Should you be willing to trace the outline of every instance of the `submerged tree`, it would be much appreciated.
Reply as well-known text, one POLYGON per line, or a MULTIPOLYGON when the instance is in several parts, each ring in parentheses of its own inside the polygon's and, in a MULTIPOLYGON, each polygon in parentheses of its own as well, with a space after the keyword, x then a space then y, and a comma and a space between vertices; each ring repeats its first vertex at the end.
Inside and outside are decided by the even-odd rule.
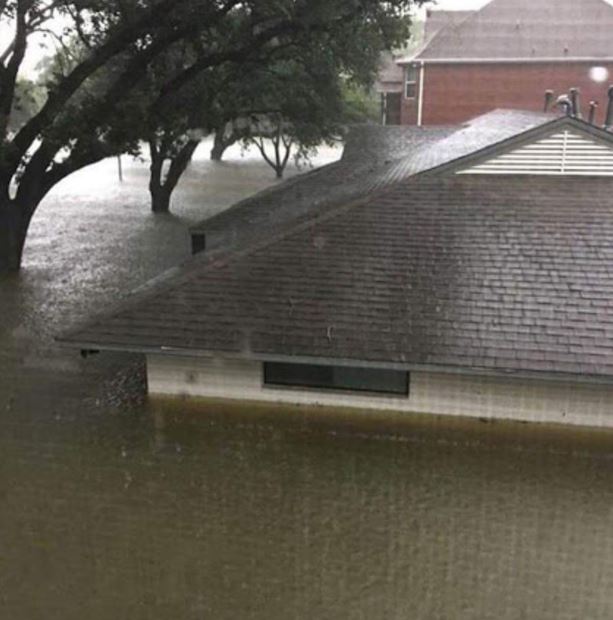
MULTIPOLYGON (((137 113, 147 117, 162 113, 169 98, 206 71, 232 63, 238 65, 247 61, 274 61, 276 54, 289 47, 305 47, 314 36, 325 40, 347 60, 352 39, 362 37, 363 47, 391 47, 407 37, 408 31, 404 15, 413 2, 406 0, 259 0, 246 1, 223 0, 0 0, 0 26, 14 34, 0 51, 0 272, 18 270, 30 221, 40 202, 53 186, 73 172, 111 155, 123 152, 136 140, 131 123, 137 113), (78 37, 85 52, 66 73, 59 73, 48 83, 42 107, 14 133, 8 129, 14 108, 19 72, 34 34, 42 29, 53 29, 56 17, 63 19, 69 33, 78 37), (151 65, 172 46, 187 39, 193 42, 194 56, 156 86, 156 92, 144 109, 131 98, 142 83, 151 65), (110 69, 112 79, 101 82, 94 95, 87 91, 99 72, 110 69)), ((67 36, 57 31, 54 35, 61 40, 67 36)))
MULTIPOLYGON (((328 52, 320 40, 310 49, 292 50, 272 65, 264 67, 253 67, 239 80, 228 80, 222 96, 232 104, 225 106, 219 116, 223 122, 216 133, 212 159, 220 159, 228 145, 241 141, 246 146, 255 145, 264 160, 275 171, 276 177, 281 179, 292 155, 296 162, 307 160, 320 144, 339 140, 347 124, 359 122, 357 108, 347 95, 348 91, 361 87, 353 83, 357 71, 364 70, 364 58, 344 59, 328 52)), ((370 70, 365 74, 368 80, 372 80, 376 66, 373 62, 370 70)), ((371 64, 372 57, 366 59, 371 64)))
POLYGON ((253 145, 258 149, 266 163, 272 167, 277 177, 281 178, 293 152, 295 160, 304 159, 322 142, 329 142, 340 137, 343 125, 342 79, 339 74, 338 59, 322 57, 320 45, 315 45, 313 49, 302 49, 286 55, 272 65, 263 67, 249 67, 242 79, 228 82, 229 86, 223 91, 225 97, 234 103, 223 111, 231 121, 225 123, 225 133, 232 141, 241 141, 245 146, 253 145))
POLYGON ((272 113, 267 115, 265 119, 255 121, 251 131, 252 135, 247 138, 245 142, 255 144, 264 160, 275 172, 278 179, 282 178, 286 167, 289 161, 295 139, 291 131, 290 125, 284 119, 281 113, 272 113), (267 149, 267 143, 270 145, 272 153, 267 149))
MULTIPOLYGON (((298 163, 307 161, 319 145, 339 140, 347 124, 369 121, 378 115, 378 103, 374 102, 374 113, 366 92, 376 74, 380 49, 377 44, 363 45, 364 38, 348 37, 343 47, 332 45, 328 32, 322 31, 300 41, 300 45, 290 43, 275 49, 273 53, 239 63, 230 63, 210 69, 170 98, 162 110, 149 119, 144 139, 148 142, 151 159, 150 188, 154 212, 168 212, 171 195, 199 143, 200 136, 213 131, 215 138, 211 157, 219 161, 228 146, 239 141, 248 146, 254 144, 264 159, 274 170, 277 178, 281 178, 291 158, 298 163)), ((175 65, 184 64, 194 52, 187 41, 169 51, 150 68, 148 91, 138 95, 141 100, 147 100, 155 91, 156 84, 164 81, 175 65)))
POLYGON ((378 118, 379 108, 378 101, 368 95, 377 73, 380 54, 379 41, 369 27, 363 25, 360 29, 345 38, 335 39, 326 32, 312 39, 309 46, 288 49, 272 64, 262 67, 252 67, 238 79, 226 80, 222 89, 224 104, 217 115, 221 122, 215 133, 215 140, 211 156, 212 160, 220 160, 226 148, 239 141, 246 145, 255 145, 264 159, 275 171, 278 178, 282 176, 293 152, 295 160, 308 159, 318 145, 335 141, 341 138, 346 126, 354 123, 372 122, 378 118))
MULTIPOLYGON (((193 80, 168 98, 162 107, 142 116, 142 139, 147 143, 150 160, 150 175, 149 188, 152 212, 157 213, 168 213, 170 209, 171 196, 184 172, 187 168, 205 132, 203 131, 214 94, 208 71, 193 80)), ((188 63, 194 55, 190 45, 182 44, 171 49, 151 67, 143 88, 138 91, 138 98, 144 102, 155 100, 159 84, 163 84, 181 66, 188 63)))
MULTIPOLYGON (((380 104, 369 85, 359 84, 348 81, 341 75, 342 100, 340 104, 342 109, 339 124, 343 127, 355 124, 378 123, 380 114, 380 104)), ((242 126, 250 113, 243 111, 243 117, 227 122, 223 122, 221 126, 214 129, 214 140, 210 155, 211 161, 221 161, 226 150, 231 146, 245 139, 245 132, 242 126)), ((279 160, 283 162, 283 152, 295 145, 294 140, 284 134, 284 139, 278 143, 278 150, 276 144, 271 144, 275 154, 279 152, 279 160)), ((254 142, 267 137, 265 131, 259 134, 254 126, 254 142)), ((268 119, 268 134, 271 134, 270 127, 277 120, 273 117, 268 119)), ((288 128, 288 120, 279 119, 284 126, 288 128)), ((327 141, 327 136, 322 135, 319 143, 327 141)), ((263 146, 266 151, 265 140, 263 146)), ((332 132, 335 138, 336 133, 332 132)), ((276 135, 273 131, 272 136, 276 135)))

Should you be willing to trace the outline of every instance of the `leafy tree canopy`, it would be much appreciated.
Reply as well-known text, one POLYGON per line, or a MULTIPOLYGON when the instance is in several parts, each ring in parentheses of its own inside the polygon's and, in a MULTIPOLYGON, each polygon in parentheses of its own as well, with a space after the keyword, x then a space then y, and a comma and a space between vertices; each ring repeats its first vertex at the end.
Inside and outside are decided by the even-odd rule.
POLYGON ((12 33, 0 51, 0 271, 18 268, 29 222, 39 202, 57 182, 75 170, 123 150, 134 141, 132 118, 144 110, 132 95, 143 86, 152 66, 174 46, 189 44, 190 55, 169 70, 164 79, 156 83, 143 116, 163 115, 173 97, 195 80, 218 67, 249 62, 266 63, 275 61, 286 49, 308 48, 316 40, 321 47, 321 54, 333 55, 342 69, 362 80, 368 80, 370 50, 393 47, 408 36, 407 11, 414 2, 399 0, 0 0, 0 29, 12 33), (9 129, 17 91, 18 76, 34 34, 47 31, 62 48, 75 36, 79 42, 79 52, 66 67, 54 70, 47 85, 43 105, 14 135, 9 129))

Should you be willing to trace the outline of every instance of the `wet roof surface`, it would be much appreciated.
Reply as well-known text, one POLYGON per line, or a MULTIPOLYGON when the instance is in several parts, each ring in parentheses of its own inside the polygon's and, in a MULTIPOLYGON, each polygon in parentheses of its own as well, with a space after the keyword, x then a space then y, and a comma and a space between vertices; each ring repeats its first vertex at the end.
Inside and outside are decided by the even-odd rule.
POLYGON ((437 167, 501 142, 535 128, 545 125, 560 118, 555 114, 516 110, 506 110, 500 109, 479 116, 460 127, 448 135, 422 145, 387 169, 375 186, 381 187, 403 180, 421 172, 437 167))
POLYGON ((457 128, 435 128, 363 126, 354 129, 348 137, 342 160, 306 173, 240 202, 219 214, 196 225, 191 231, 205 231, 207 238, 207 249, 239 247, 259 236, 270 234, 271 230, 288 223, 319 209, 339 204, 365 195, 377 185, 385 181, 385 176, 395 163, 425 144, 431 144, 453 132, 457 128))
POLYGON ((424 26, 425 29, 424 36, 426 42, 430 41, 439 31, 446 27, 459 23, 476 12, 473 10, 446 10, 432 9, 427 12, 426 20, 424 26))
POLYGON ((425 60, 448 59, 465 59, 598 58, 613 57, 613 40, 610 33, 613 28, 613 7, 603 0, 493 0, 489 4, 460 22, 442 28, 416 57, 425 60))
POLYGON ((208 249, 232 249, 266 236, 292 222, 316 212, 358 199, 418 173, 453 160, 555 119, 555 115, 513 110, 497 110, 479 117, 464 125, 452 127, 395 127, 365 126, 354 129, 348 137, 343 157, 340 161, 304 174, 258 194, 195 226, 192 230, 206 233, 208 249))
POLYGON ((247 251, 216 258, 198 257, 182 274, 150 291, 139 300, 63 339, 67 344, 134 350, 159 350, 164 347, 198 351, 214 351, 253 357, 279 355, 505 371, 561 373, 613 377, 613 181, 603 178, 458 176, 405 182, 351 206, 342 207, 283 236, 247 251))

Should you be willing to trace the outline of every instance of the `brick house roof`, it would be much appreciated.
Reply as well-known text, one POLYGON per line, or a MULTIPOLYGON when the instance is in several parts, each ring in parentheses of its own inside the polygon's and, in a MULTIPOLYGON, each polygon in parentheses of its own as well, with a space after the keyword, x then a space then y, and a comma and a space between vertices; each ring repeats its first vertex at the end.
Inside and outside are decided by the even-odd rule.
POLYGON ((390 52, 383 52, 380 59, 379 68, 375 88, 377 92, 402 92, 403 73, 403 69, 396 61, 400 58, 390 52))
POLYGON ((476 12, 471 10, 446 10, 430 9, 427 12, 424 28, 425 29, 424 36, 426 42, 430 41, 436 34, 444 28, 459 23, 476 12))
POLYGON ((613 58, 613 6, 604 0, 492 0, 489 4, 457 23, 453 23, 439 30, 416 55, 414 59, 432 61, 539 59, 557 60, 613 58))
POLYGON ((197 257, 168 281, 158 284, 105 318, 97 320, 62 339, 65 344, 88 349, 112 349, 197 355, 212 352, 257 359, 344 360, 410 368, 471 369, 476 372, 542 373, 613 378, 613 180, 603 178, 446 176, 429 179, 409 180, 308 221, 275 238, 243 250, 197 257))

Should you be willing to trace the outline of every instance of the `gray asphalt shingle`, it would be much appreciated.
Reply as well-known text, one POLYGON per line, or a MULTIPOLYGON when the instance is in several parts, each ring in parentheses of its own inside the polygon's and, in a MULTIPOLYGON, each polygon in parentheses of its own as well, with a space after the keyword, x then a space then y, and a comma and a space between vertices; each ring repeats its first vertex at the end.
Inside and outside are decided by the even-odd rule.
POLYGON ((181 274, 128 305, 64 338, 67 345, 157 351, 170 347, 189 352, 215 351, 250 357, 283 355, 497 371, 545 372, 613 378, 613 181, 605 178, 452 176, 444 178, 405 181, 352 205, 335 208, 277 238, 244 251, 195 259, 181 274))
POLYGON ((236 248, 284 227, 292 222, 315 212, 357 199, 430 168, 443 164, 527 130, 550 122, 555 116, 541 113, 510 110, 495 110, 458 127, 395 127, 365 126, 356 128, 349 134, 343 156, 340 161, 299 176, 258 194, 195 226, 191 230, 206 233, 207 249, 236 248))
POLYGON ((426 44, 416 57, 423 60, 462 59, 523 59, 544 58, 551 59, 584 58, 596 59, 613 57, 613 40, 610 35, 613 28, 613 7, 603 0, 492 0, 489 4, 461 21, 443 28, 426 44))

